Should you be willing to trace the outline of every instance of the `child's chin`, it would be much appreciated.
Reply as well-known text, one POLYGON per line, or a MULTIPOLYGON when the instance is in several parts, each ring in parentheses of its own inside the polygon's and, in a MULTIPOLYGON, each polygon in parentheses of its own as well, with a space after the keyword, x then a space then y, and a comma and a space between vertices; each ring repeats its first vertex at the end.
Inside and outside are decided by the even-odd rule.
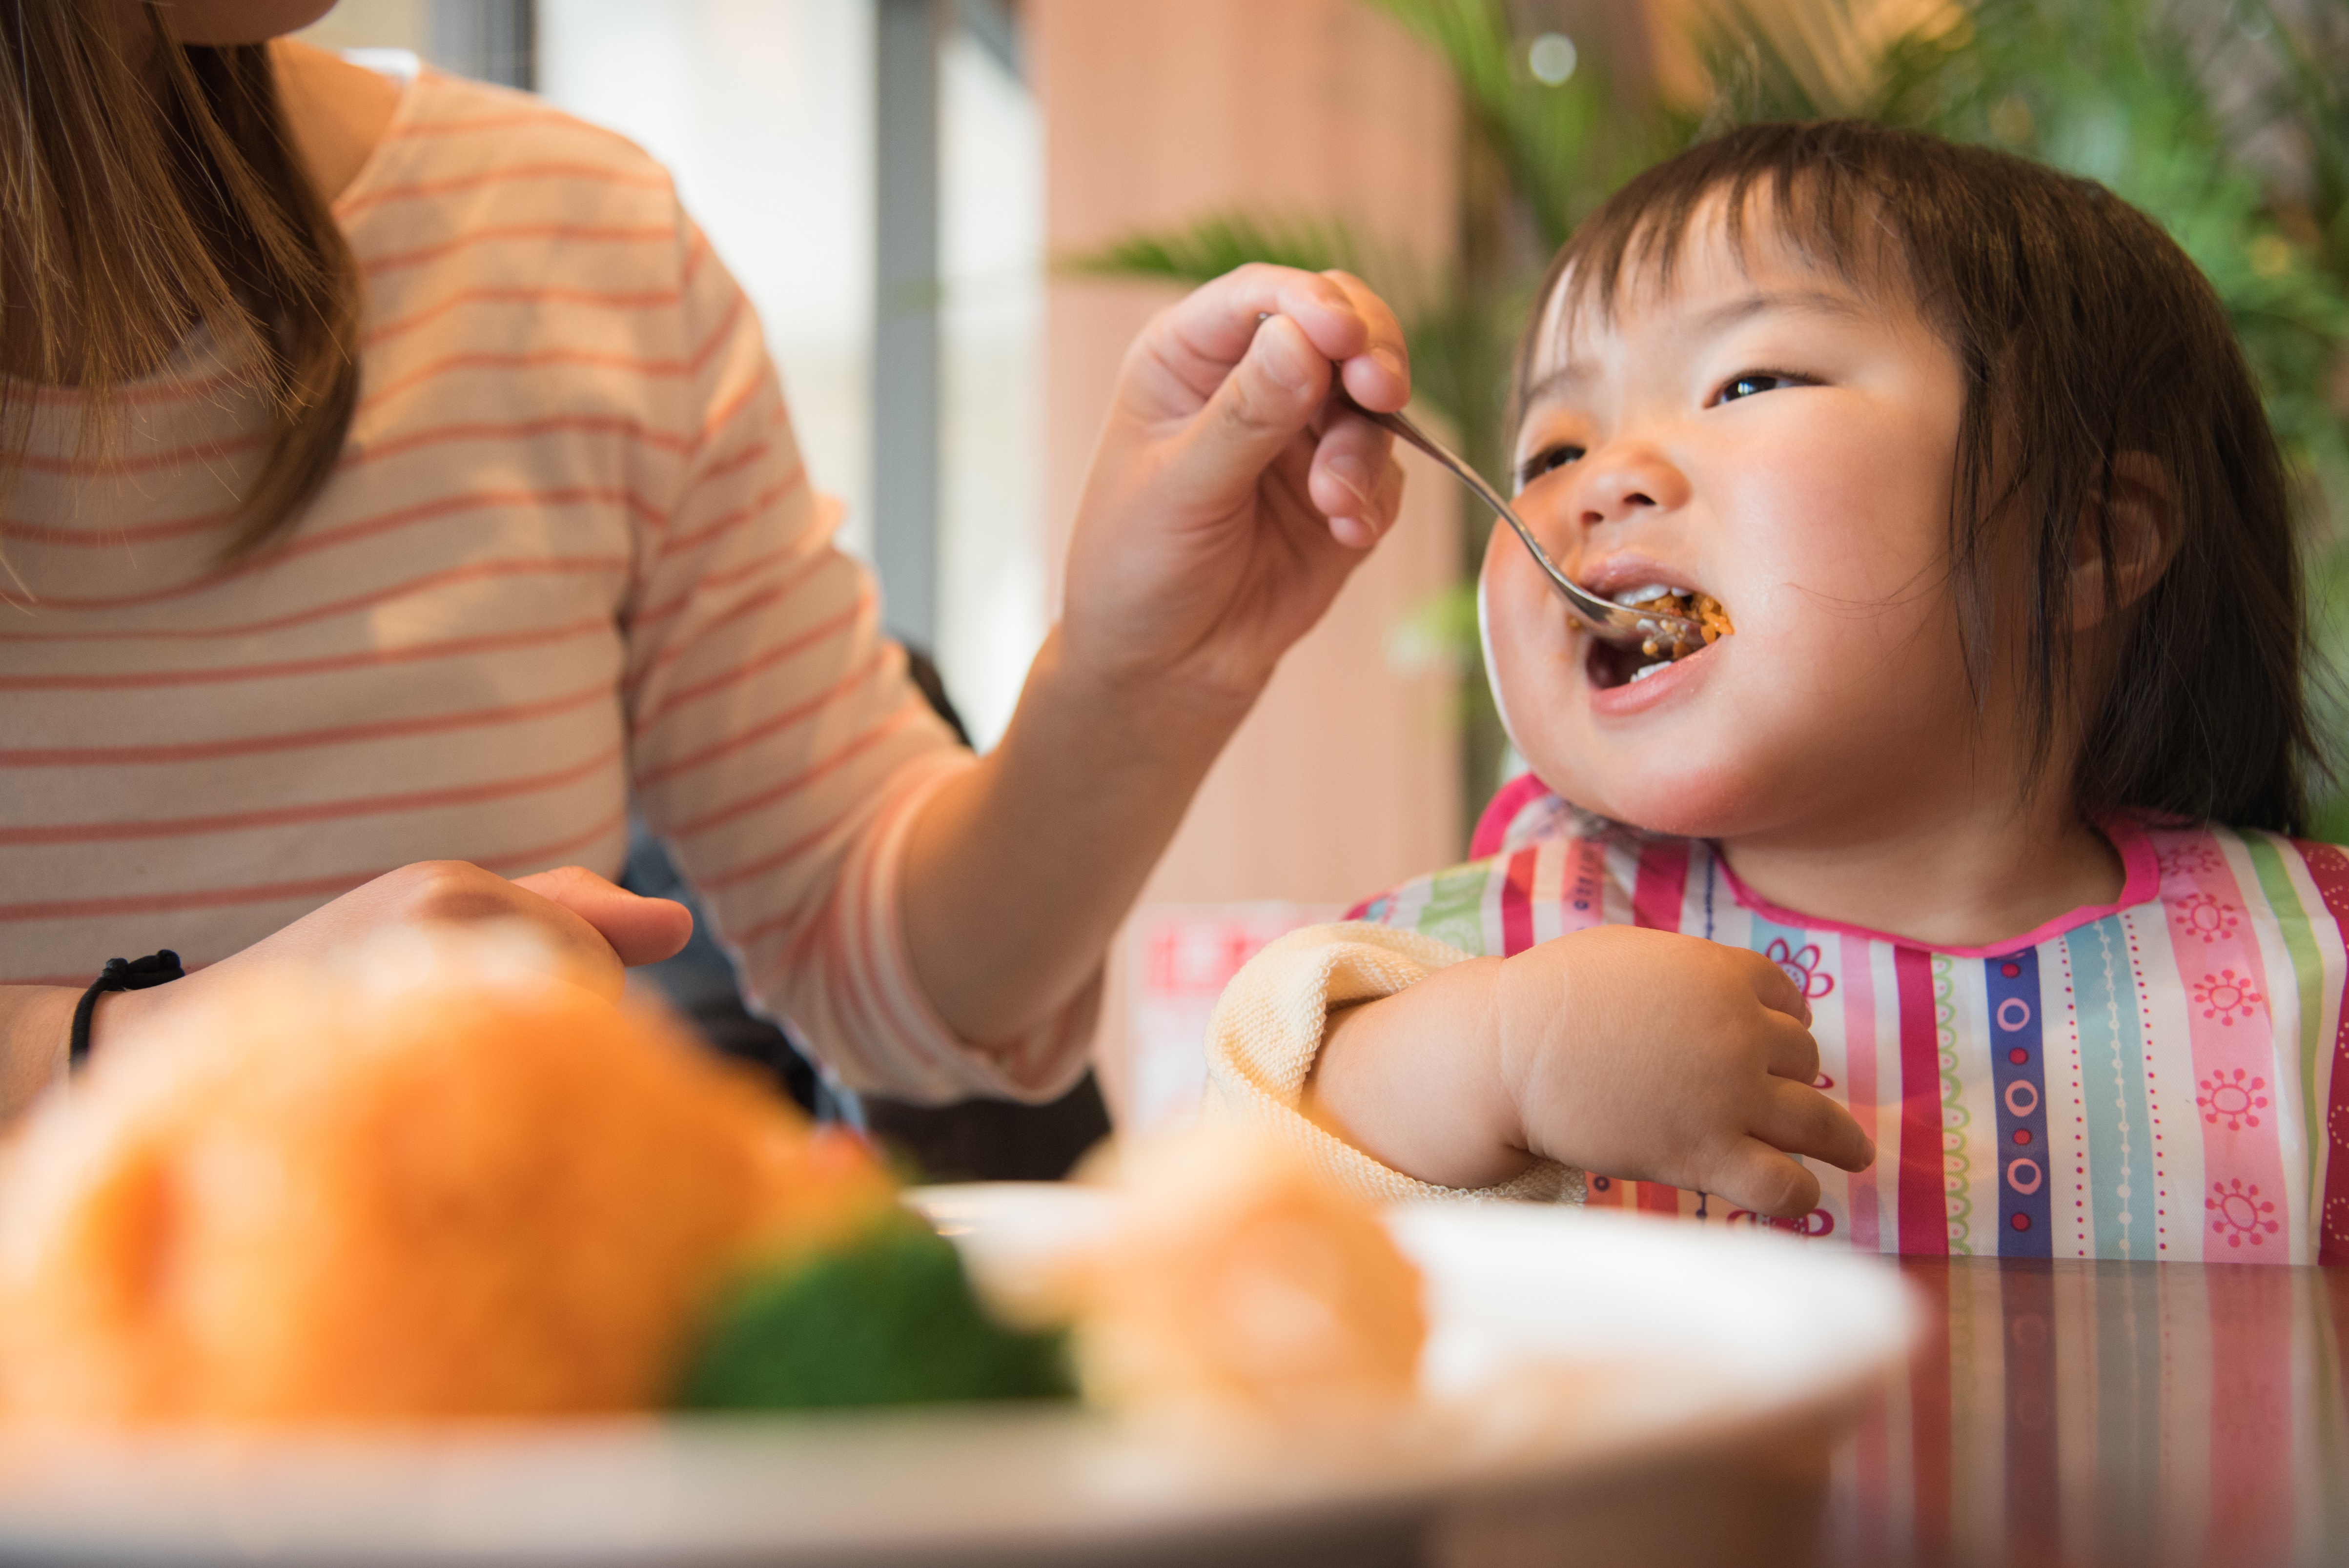
POLYGON ((1558 793, 1610 819, 1651 832, 1681 837, 1716 838, 1733 832, 1751 803, 1751 791, 1725 769, 1694 762, 1678 766, 1653 766, 1611 779, 1578 798, 1571 787, 1558 793))

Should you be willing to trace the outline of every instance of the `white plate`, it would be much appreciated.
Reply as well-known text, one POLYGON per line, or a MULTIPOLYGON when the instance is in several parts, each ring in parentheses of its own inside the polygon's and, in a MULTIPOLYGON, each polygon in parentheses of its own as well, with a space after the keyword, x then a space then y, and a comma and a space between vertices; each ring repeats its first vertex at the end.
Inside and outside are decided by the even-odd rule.
MULTIPOLYGON (((1403 1540, 1412 1518, 1460 1491, 1656 1458, 1847 1400, 1904 1353, 1913 1315, 1899 1277, 1881 1263, 1787 1241, 1553 1208, 1454 1206, 1395 1211, 1393 1233, 1427 1274, 1433 1333, 1423 1369, 1426 1407, 1379 1431, 1150 1430, 1069 1408, 988 1408, 761 1418, 642 1419, 454 1429, 435 1434, 0 1440, 0 1556, 74 1562, 173 1563, 969 1564, 1237 1555, 1247 1546, 1291 1561, 1340 1536, 1403 1540)), ((928 1189, 913 1200, 960 1243, 976 1270, 1011 1269, 1082 1241, 1108 1221, 1103 1194, 1067 1186, 1005 1184, 928 1189)))

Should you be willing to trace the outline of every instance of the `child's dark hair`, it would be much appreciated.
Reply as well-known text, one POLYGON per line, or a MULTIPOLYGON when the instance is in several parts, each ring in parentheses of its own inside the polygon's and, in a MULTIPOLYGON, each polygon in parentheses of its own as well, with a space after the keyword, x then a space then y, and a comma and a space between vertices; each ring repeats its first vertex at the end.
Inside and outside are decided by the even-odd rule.
MULTIPOLYGON (((1855 120, 1754 125, 1731 131, 1641 173, 1582 224, 1555 259, 1518 356, 1517 387, 1525 387, 1546 320, 1567 331, 1587 306, 1609 314, 1630 274, 1666 286, 1691 222, 1719 196, 1733 254, 1754 241, 1749 198, 1764 198, 1770 233, 1808 262, 1857 284, 1904 275, 1927 320, 1954 350, 1967 382, 1955 459, 1950 559, 1968 669, 1978 694, 2000 646, 1992 528, 2010 512, 2033 531, 2022 653, 2025 737, 2043 760, 2073 685, 2071 562, 2080 529, 2103 512, 2119 452, 2151 454, 2173 487, 2177 550, 2161 577, 2111 629, 2119 639, 2099 712, 2083 714, 2075 799, 2086 813, 2125 809, 2294 832, 2305 825, 2307 771, 2323 769, 2307 707, 2302 585, 2282 459, 2228 317, 2205 277, 2153 221, 2097 185, 2003 153, 1855 120)), ((2097 530, 2108 583, 2116 567, 2110 537, 2097 530)))

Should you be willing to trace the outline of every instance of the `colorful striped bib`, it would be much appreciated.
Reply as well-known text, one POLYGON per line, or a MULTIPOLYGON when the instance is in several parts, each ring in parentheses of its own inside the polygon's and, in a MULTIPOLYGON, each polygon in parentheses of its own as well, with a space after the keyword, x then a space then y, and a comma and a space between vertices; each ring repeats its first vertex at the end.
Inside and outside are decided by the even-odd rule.
MULTIPOLYGON (((1636 923, 1748 948, 1777 962, 1810 998, 1823 1065, 1818 1088, 1849 1108, 1880 1150, 1875 1167, 1856 1176, 1824 1169, 1821 1208, 1787 1229, 1886 1253, 2349 1264, 2349 1159, 2327 1159, 2338 1140, 2349 1145, 2349 1031, 2344 1007, 2349 854, 2336 847, 2209 826, 2106 825, 2127 872, 2116 904, 2085 909, 1992 948, 1938 951, 1774 907, 1744 887, 1706 842, 1651 835, 1576 811, 1528 777, 1504 789, 1479 827, 1471 863, 1408 882, 1362 905, 1353 917, 1414 930, 1475 954, 1507 954, 1591 925, 1636 923)), ((1660 1211, 1713 1222, 1770 1222, 1702 1194, 1593 1175, 1588 1202, 1660 1211)))

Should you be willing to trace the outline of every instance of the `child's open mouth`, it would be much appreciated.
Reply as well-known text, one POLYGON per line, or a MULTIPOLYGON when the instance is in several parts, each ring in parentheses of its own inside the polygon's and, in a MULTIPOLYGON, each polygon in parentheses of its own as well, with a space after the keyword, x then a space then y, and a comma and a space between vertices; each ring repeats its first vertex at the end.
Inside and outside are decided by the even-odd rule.
POLYGON ((1701 640, 1674 642, 1652 640, 1642 645, 1626 646, 1591 639, 1587 666, 1592 684, 1601 691, 1640 681, 1697 653, 1734 630, 1721 603, 1709 594, 1651 583, 1619 591, 1609 595, 1615 603, 1692 620, 1701 627, 1701 640))

